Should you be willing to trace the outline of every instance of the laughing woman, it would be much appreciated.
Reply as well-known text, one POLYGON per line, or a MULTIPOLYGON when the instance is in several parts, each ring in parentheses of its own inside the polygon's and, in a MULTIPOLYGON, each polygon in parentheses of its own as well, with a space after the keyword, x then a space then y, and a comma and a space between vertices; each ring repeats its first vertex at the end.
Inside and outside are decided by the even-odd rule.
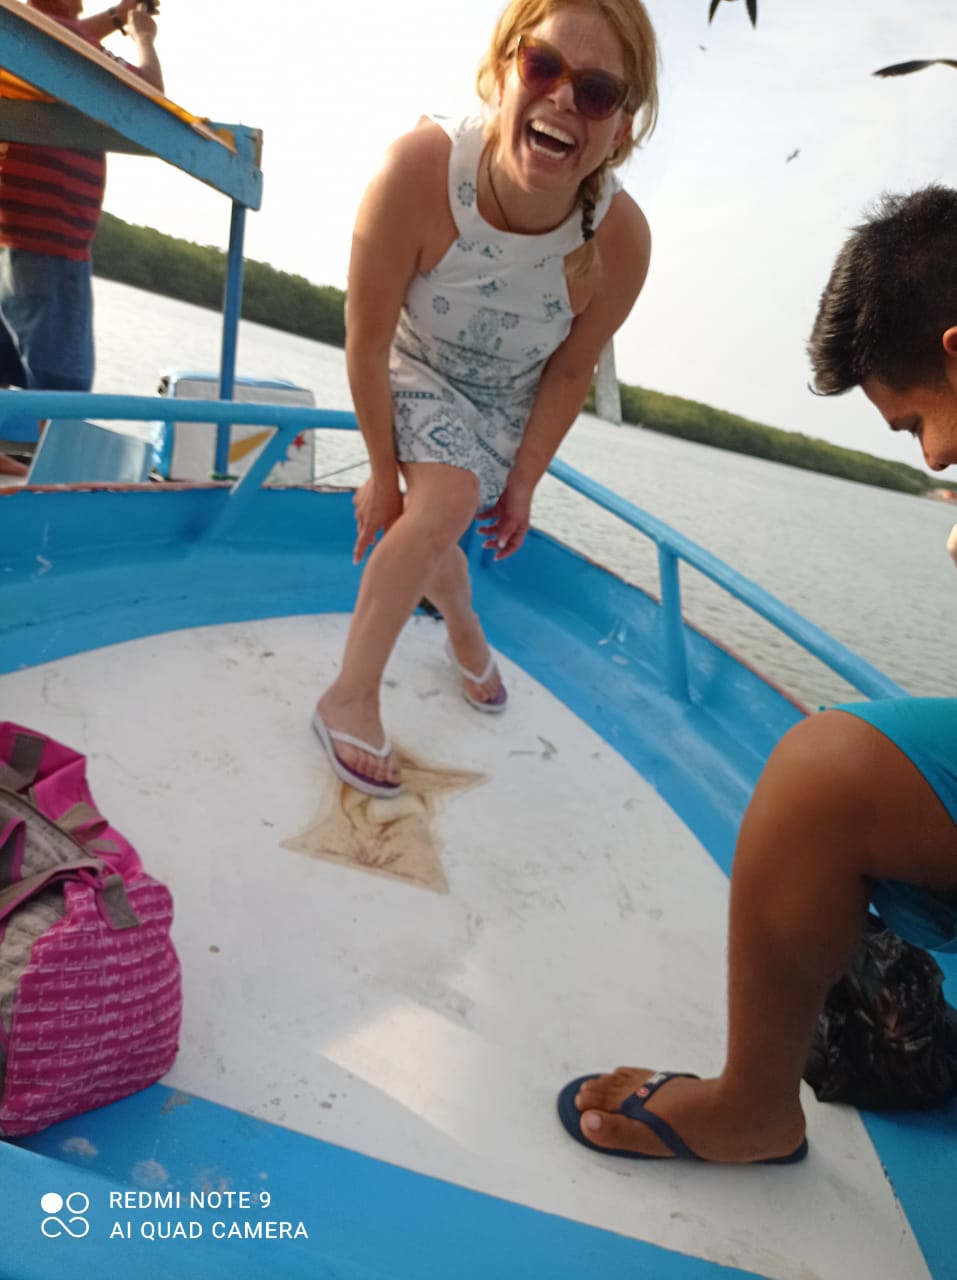
POLYGON ((371 477, 355 496, 357 563, 384 530, 365 569, 339 675, 317 703, 313 724, 337 776, 368 795, 392 796, 402 783, 379 713, 382 673, 401 629, 424 594, 441 609, 467 701, 480 712, 503 711, 507 694, 472 605, 466 557, 457 544, 479 511, 484 512, 483 536, 499 560, 518 551, 527 532, 533 492, 583 405, 599 354, 630 312, 647 274, 651 242, 646 219, 611 172, 653 128, 657 110, 657 49, 653 27, 639 0, 514 0, 499 20, 477 78, 488 116, 452 124, 428 119, 394 143, 363 198, 354 232, 347 301, 347 365, 358 421, 369 453, 371 477))

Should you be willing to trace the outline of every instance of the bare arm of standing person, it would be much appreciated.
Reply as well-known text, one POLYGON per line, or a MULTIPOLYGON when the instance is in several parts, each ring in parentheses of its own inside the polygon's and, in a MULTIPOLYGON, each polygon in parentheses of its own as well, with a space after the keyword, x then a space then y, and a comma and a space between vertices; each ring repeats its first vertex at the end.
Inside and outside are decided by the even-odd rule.
POLYGON ((144 79, 162 93, 164 89, 163 75, 155 48, 157 29, 156 23, 144 4, 141 3, 132 8, 127 19, 126 31, 136 48, 136 59, 132 64, 144 79))
POLYGON ((480 527, 485 547, 496 547, 496 560, 517 552, 528 530, 533 493, 584 403, 602 349, 626 319, 644 283, 650 259, 650 232, 646 219, 637 204, 623 191, 616 196, 595 234, 600 256, 599 275, 591 301, 573 322, 569 335, 547 363, 506 487, 495 506, 484 516, 488 522, 480 527))
POLYGON ((141 0, 118 0, 115 4, 103 11, 77 20, 77 25, 87 37, 100 42, 117 31, 124 31, 130 13, 141 0))
POLYGON ((447 199, 441 181, 449 146, 435 126, 415 130, 392 143, 380 172, 373 178, 361 202, 354 229, 346 301, 346 364, 356 415, 369 455, 371 477, 355 496, 357 528, 354 561, 359 562, 381 529, 387 529, 403 511, 393 433, 393 407, 389 370, 389 354, 401 307, 410 282, 418 268, 429 232, 447 199))
MULTIPOLYGON (((87 37, 97 42, 101 41, 116 31, 121 31, 133 41, 137 51, 136 60, 130 60, 130 64, 150 84, 160 92, 164 91, 162 71, 155 49, 157 26, 146 5, 139 0, 117 0, 116 4, 103 12, 79 20, 77 25, 87 37)), ((154 11, 158 12, 158 0, 154 11)))

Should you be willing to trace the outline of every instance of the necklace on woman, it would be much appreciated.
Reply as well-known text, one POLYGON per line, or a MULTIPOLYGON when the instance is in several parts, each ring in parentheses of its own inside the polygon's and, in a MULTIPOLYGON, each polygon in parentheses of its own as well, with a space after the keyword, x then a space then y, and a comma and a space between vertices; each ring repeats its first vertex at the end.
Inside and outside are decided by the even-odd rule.
POLYGON ((486 166, 489 189, 494 201, 501 219, 504 224, 504 229, 511 234, 514 234, 495 187, 492 175, 492 147, 490 146, 486 152, 486 166))
MULTIPOLYGON (((485 152, 487 179, 490 192, 505 230, 511 234, 518 234, 510 222, 497 192, 492 174, 492 146, 490 145, 485 152)), ((561 225, 570 215, 578 203, 579 197, 577 192, 569 209, 558 222, 553 225, 556 227, 561 225)))

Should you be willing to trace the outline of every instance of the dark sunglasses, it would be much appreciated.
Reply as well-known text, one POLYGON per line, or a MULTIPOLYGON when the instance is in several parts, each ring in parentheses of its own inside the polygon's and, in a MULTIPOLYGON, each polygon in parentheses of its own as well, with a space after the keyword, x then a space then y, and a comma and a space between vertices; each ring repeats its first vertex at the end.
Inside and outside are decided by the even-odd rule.
POLYGON ((606 119, 625 103, 629 91, 627 83, 611 73, 598 69, 575 70, 568 66, 561 53, 548 42, 529 35, 521 35, 514 56, 519 77, 525 87, 538 94, 547 94, 564 81, 571 83, 575 107, 579 113, 589 119, 597 121, 606 119))

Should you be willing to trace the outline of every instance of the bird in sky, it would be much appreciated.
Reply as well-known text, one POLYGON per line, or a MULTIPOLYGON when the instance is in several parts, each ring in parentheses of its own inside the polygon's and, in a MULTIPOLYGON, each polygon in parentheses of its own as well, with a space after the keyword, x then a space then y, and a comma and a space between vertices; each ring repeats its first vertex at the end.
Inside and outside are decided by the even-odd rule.
MULTIPOLYGON (((756 26, 757 18, 757 0, 745 0, 747 11, 753 27, 756 26)), ((711 0, 708 17, 708 22, 710 24, 722 0, 711 0)))
POLYGON ((800 154, 800 148, 795 148, 786 158, 785 163, 789 163, 794 159, 800 154))
MULTIPOLYGON (((910 74, 935 65, 942 65, 957 69, 957 59, 939 58, 935 59, 917 59, 887 66, 877 70, 871 74, 879 77, 886 78, 910 74)), ((752 26, 756 26, 758 0, 745 0, 745 4, 752 26)), ((709 26, 723 0, 709 0, 708 20, 709 26)), ((793 159, 797 152, 787 159, 793 159)), ((698 45, 703 50, 704 46, 698 45)))
POLYGON ((904 75, 919 71, 933 65, 944 65, 957 69, 957 59, 926 59, 924 60, 913 60, 891 65, 875 71, 873 75, 884 78, 894 76, 904 75))

